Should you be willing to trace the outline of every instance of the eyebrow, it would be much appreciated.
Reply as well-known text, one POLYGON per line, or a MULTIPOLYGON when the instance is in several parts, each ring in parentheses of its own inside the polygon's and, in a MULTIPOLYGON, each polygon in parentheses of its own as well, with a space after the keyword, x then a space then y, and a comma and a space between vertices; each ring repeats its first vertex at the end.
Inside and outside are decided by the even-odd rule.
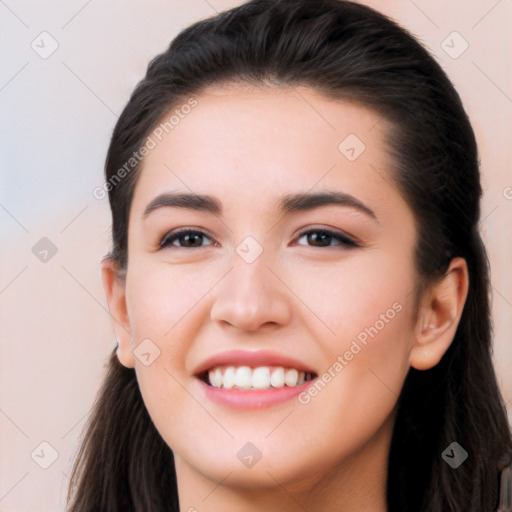
MULTIPOLYGON (((354 208, 365 214, 375 220, 377 220, 374 211, 352 195, 346 193, 335 191, 322 191, 313 193, 308 192, 288 194, 282 197, 279 205, 279 209, 282 214, 289 214, 294 212, 311 210, 323 206, 335 205, 354 208)), ((222 204, 216 197, 192 193, 165 193, 156 197, 146 206, 143 216, 145 217, 155 210, 165 207, 175 207, 210 213, 219 216, 222 214, 222 204)))

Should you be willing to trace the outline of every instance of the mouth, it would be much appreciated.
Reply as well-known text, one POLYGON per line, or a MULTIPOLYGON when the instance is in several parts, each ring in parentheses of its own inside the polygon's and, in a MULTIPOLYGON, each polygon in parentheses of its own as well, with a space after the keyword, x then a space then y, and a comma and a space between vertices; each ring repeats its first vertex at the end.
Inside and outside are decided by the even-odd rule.
POLYGON ((273 366, 261 366, 253 367, 247 366, 219 365, 204 371, 196 376, 206 384, 211 387, 230 390, 257 391, 279 389, 286 387, 291 388, 299 386, 316 378, 315 372, 304 371, 293 367, 273 366))
POLYGON ((226 407, 233 407, 239 409, 257 409, 274 406, 291 400, 309 387, 319 375, 299 360, 280 353, 261 350, 254 351, 242 350, 233 350, 214 355, 196 367, 193 374, 197 379, 206 399, 226 407))

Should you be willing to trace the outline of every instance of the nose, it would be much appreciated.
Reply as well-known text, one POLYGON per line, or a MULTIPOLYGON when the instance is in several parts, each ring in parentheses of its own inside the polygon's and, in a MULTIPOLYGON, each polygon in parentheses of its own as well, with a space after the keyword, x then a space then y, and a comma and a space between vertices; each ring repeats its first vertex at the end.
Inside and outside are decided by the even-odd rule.
POLYGON ((263 254, 251 263, 246 263, 238 254, 234 254, 232 268, 215 288, 215 296, 210 315, 212 320, 225 326, 231 326, 246 331, 256 331, 264 327, 284 325, 290 321, 291 315, 291 297, 283 283, 277 276, 275 268, 269 268, 268 261, 263 254))

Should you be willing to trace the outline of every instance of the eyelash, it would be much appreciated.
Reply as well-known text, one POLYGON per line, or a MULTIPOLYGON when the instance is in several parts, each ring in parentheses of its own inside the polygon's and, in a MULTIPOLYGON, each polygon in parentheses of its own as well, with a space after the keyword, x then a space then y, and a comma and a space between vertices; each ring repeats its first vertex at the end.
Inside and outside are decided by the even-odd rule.
MULTIPOLYGON (((299 239, 307 235, 314 233, 321 233, 329 236, 333 239, 336 240, 340 243, 334 246, 330 245, 317 247, 322 248, 341 246, 345 246, 347 248, 355 248, 360 246, 355 240, 340 232, 332 231, 327 229, 313 228, 300 233, 298 237, 299 239)), ((197 235, 209 237, 206 233, 200 230, 186 229, 170 232, 164 236, 160 244, 161 249, 167 248, 191 250, 203 247, 180 247, 172 246, 172 243, 180 238, 180 237, 188 235, 197 235)), ((313 248, 317 246, 309 246, 313 248)))

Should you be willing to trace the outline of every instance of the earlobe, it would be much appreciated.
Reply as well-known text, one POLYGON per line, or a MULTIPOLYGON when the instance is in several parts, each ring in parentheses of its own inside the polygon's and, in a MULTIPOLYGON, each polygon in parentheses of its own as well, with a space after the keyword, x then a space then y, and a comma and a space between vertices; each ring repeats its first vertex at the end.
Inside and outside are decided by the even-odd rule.
POLYGON ((451 344, 455 336, 467 296, 468 288, 468 273, 466 261, 461 258, 453 258, 444 276, 427 290, 420 304, 414 342, 410 355, 410 365, 417 370, 426 370, 435 366, 441 359, 451 344))
POLYGON ((107 300, 111 320, 118 346, 116 351, 119 361, 125 366, 133 369, 135 365, 131 340, 131 332, 129 318, 127 310, 125 281, 120 277, 117 263, 112 258, 106 257, 101 261, 101 272, 103 285, 107 300))

